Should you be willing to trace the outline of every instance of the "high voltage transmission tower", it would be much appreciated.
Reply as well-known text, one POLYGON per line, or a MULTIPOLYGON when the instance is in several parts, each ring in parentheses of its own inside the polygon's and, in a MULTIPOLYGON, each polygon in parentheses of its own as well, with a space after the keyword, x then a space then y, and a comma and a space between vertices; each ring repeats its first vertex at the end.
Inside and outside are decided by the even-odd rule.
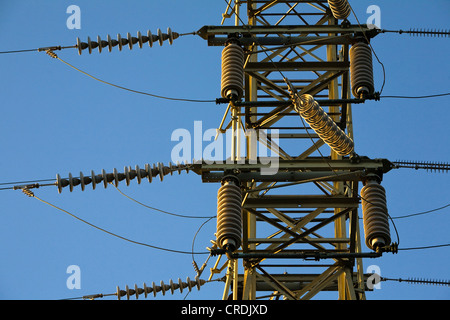
MULTIPOLYGON (((217 253, 223 254, 219 258, 225 259, 226 281, 223 298, 244 299, 256 299, 264 291, 270 298, 309 299, 322 291, 338 291, 339 299, 364 299, 366 287, 362 258, 374 258, 387 251, 395 251, 395 244, 391 244, 385 194, 380 183, 384 174, 394 166, 386 159, 371 159, 357 155, 353 139, 351 103, 370 98, 375 94, 373 77, 370 39, 378 33, 364 25, 352 24, 347 20, 352 9, 346 1, 231 1, 223 18, 235 18, 235 26, 208 26, 201 29, 199 34, 212 46, 223 45, 222 80, 222 97, 229 103, 232 129, 248 131, 246 149, 241 151, 237 136, 230 154, 235 163, 220 165, 201 165, 203 182, 222 182, 219 193, 217 253), (263 174, 263 159, 258 158, 256 140, 267 145, 280 158, 276 174, 263 174), (364 213, 365 242, 372 252, 365 252, 363 248, 364 237, 360 232, 358 208, 360 199, 357 193, 361 182, 365 185, 361 195, 364 213), (241 217, 242 229, 237 228, 241 217), (256 159, 256 164, 249 164, 256 159)), ((217 271, 222 262, 216 261, 217 271)))
MULTIPOLYGON (((310 1, 260 0, 229 0, 220 26, 205 26, 194 33, 204 39, 208 46, 223 46, 221 89, 216 102, 227 107, 217 134, 232 131, 230 158, 214 162, 202 160, 187 163, 147 165, 142 168, 125 167, 124 172, 101 173, 62 178, 58 174, 55 184, 60 192, 67 187, 71 190, 78 185, 84 190, 87 184, 117 185, 124 179, 128 185, 135 178, 139 184, 143 179, 163 178, 176 172, 192 171, 200 175, 204 183, 218 184, 217 232, 209 250, 215 261, 208 280, 220 278, 225 282, 222 298, 252 300, 263 296, 272 299, 309 299, 324 291, 337 291, 339 299, 365 299, 367 274, 364 273, 363 260, 381 257, 384 252, 397 252, 397 244, 391 240, 385 190, 381 185, 384 174, 397 167, 448 171, 448 164, 393 162, 386 159, 371 159, 358 153, 353 134, 352 104, 380 98, 374 87, 371 39, 381 33, 379 29, 349 22, 351 8, 347 0, 310 1), (261 148, 266 148, 267 154, 261 155, 261 148), (228 18, 232 25, 223 25, 228 18), (362 220, 359 212, 361 202, 362 220)), ((127 47, 171 43, 182 35, 168 29, 166 33, 161 32, 122 37, 82 41, 71 47, 51 47, 38 49, 56 57, 54 50, 77 48, 78 52, 127 47)), ((206 281, 198 279, 205 270, 194 265, 198 274, 196 279, 149 287, 121 290, 117 288, 117 298, 163 291, 203 286, 206 281)), ((32 196, 29 189, 40 185, 18 186, 32 196)))

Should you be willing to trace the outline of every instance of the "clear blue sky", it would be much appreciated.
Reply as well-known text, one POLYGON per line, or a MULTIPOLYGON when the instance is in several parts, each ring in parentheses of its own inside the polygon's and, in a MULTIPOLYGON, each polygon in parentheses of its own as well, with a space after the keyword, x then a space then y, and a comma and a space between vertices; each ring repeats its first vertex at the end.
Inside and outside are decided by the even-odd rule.
MULTIPOLYGON (((172 132, 180 127, 193 132, 194 121, 201 120, 204 130, 218 127, 224 111, 224 105, 167 101, 126 92, 95 81, 43 53, 0 54, 0 86, 2 102, 0 121, 0 183, 16 181, 46 179, 73 174, 118 170, 122 171, 123 167, 171 161, 171 151, 175 144, 171 139, 172 132)), ((61 299, 99 293, 114 293, 117 286, 149 284, 195 276, 191 256, 161 251, 123 241, 95 229, 18 191, 4 190, 0 192, 0 256, 0 299, 61 299), (66 268, 77 264, 81 270, 81 289, 68 290, 66 268)), ((183 1, 23 1, 1 0, 0 5, 1 51, 75 44, 76 39, 121 34, 171 29, 180 33, 196 31, 205 25, 219 25, 226 1, 217 0, 183 1), (67 7, 76 3, 81 9, 81 30, 71 30, 66 27, 67 7)), ((207 47, 206 41, 196 36, 186 36, 175 40, 174 44, 119 51, 78 55, 75 48, 57 52, 62 59, 100 78, 122 86, 166 96, 196 99, 214 99, 220 96, 220 47, 207 47)), ((450 161, 448 126, 450 96, 440 98, 419 100, 384 99, 353 106, 353 116, 357 154, 393 160, 450 161)), ((107 230, 137 241, 177 250, 190 251, 193 237, 203 220, 172 217, 145 208, 120 195, 113 187, 92 189, 90 184, 83 193, 78 186, 72 194, 66 189, 60 195, 54 186, 34 190, 37 196, 107 230)), ((380 34, 371 43, 386 69, 385 95, 424 95, 449 92, 449 39, 390 34, 380 34)), ((167 176, 163 182, 120 184, 120 190, 150 206, 186 215, 211 216, 216 214, 217 184, 203 184, 199 175, 192 173, 167 176)), ((382 185, 386 188, 390 215, 397 216, 433 209, 450 203, 448 174, 399 169, 385 175, 382 185)), ((393 30, 415 28, 448 28, 450 5, 448 0, 418 1, 377 1, 350 1, 362 24, 367 18, 366 8, 373 3, 381 8, 381 28, 393 30)), ((380 266, 382 277, 448 279, 449 247, 435 249, 404 251, 364 262, 380 266)), ((437 212, 395 221, 403 248, 448 243, 449 208, 437 212)), ((450 299, 450 288, 382 281, 381 288, 367 294, 367 299, 450 299)), ((207 283, 199 292, 193 291, 186 299, 221 299, 223 283, 207 283)), ((204 226, 197 237, 194 250, 203 251, 214 237, 215 220, 204 226)), ((380 89, 382 79, 381 66, 374 60, 376 87, 380 89)), ((163 295, 159 293, 157 299, 183 299, 185 294, 163 295)), ((202 278, 207 278, 215 260, 211 259, 202 278)), ((207 256, 196 255, 196 261, 200 266, 207 256)))

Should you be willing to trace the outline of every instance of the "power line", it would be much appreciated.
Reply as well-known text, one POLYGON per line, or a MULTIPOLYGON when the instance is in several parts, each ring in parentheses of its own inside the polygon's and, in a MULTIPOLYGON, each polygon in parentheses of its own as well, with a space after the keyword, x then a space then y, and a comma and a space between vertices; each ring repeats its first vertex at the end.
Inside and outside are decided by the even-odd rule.
MULTIPOLYGON (((36 196, 31 190, 27 189, 21 190, 28 196, 36 199, 52 207, 61 211, 82 222, 96 229, 118 238, 128 242, 148 247, 159 250, 183 254, 187 254, 191 255, 192 252, 177 250, 165 248, 144 243, 136 241, 130 239, 104 229, 93 224, 71 213, 36 196)), ((197 252, 194 254, 209 254, 209 252, 197 252)))
POLYGON ((417 250, 430 249, 443 247, 450 246, 450 243, 446 243, 446 244, 433 245, 427 246, 414 247, 406 248, 398 248, 398 250, 404 250, 402 251, 413 250, 417 250))
POLYGON ((443 93, 439 94, 430 95, 416 96, 405 96, 395 95, 387 96, 389 95, 384 96, 380 96, 380 98, 388 98, 407 99, 419 99, 434 98, 438 97, 449 96, 450 94, 450 93, 443 93))
POLYGON ((39 50, 37 49, 25 49, 23 50, 18 50, 4 51, 0 52, 0 54, 5 54, 16 53, 31 52, 35 52, 39 50))
POLYGON ((4 187, 0 188, 0 192, 2 190, 12 190, 25 189, 29 189, 38 188, 46 186, 57 186, 57 181, 54 180, 56 179, 43 179, 41 180, 30 180, 26 181, 8 182, 0 183, 0 185, 11 185, 13 186, 4 187), (39 183, 42 182, 51 182, 49 181, 53 181, 53 183, 39 183))
POLYGON ((24 181, 6 182, 0 183, 0 185, 16 185, 30 183, 47 182, 51 181, 55 181, 55 179, 42 179, 38 180, 28 180, 24 181))
POLYGON ((217 217, 215 216, 195 216, 183 215, 170 212, 166 211, 153 207, 147 205, 131 197, 124 193, 117 187, 112 183, 109 184, 113 185, 116 189, 117 191, 127 198, 138 204, 147 208, 153 210, 166 214, 183 218, 202 219, 211 219, 217 217))
POLYGON ((194 251, 195 241, 198 234, 203 227, 205 225, 215 217, 211 217, 202 223, 197 230, 193 238, 192 243, 192 255, 191 253, 192 259, 192 264, 194 268, 194 269, 197 273, 198 277, 200 276, 206 266, 206 265, 208 261, 211 256, 211 254, 209 255, 207 259, 203 264, 201 268, 199 268, 194 256, 195 255, 194 251))
POLYGON ((394 217, 391 219, 398 219, 411 217, 421 215, 438 211, 444 209, 448 207, 450 207, 450 204, 448 204, 441 207, 433 209, 426 211, 411 214, 400 216, 394 217))
POLYGON ((44 47, 32 49, 15 50, 5 51, 0 52, 0 54, 23 53, 26 52, 37 52, 48 51, 48 50, 52 51, 66 49, 72 48, 76 48, 77 46, 75 45, 73 46, 56 46, 44 47))
POLYGON ((29 52, 35 51, 39 52, 44 51, 50 56, 59 60, 75 70, 84 74, 91 78, 100 82, 120 89, 139 94, 150 96, 156 98, 169 100, 176 101, 190 102, 203 103, 207 103, 216 102, 216 100, 189 99, 169 97, 141 91, 128 88, 111 83, 107 81, 102 80, 84 71, 79 69, 66 61, 58 57, 53 51, 58 50, 70 48, 76 48, 77 46, 62 47, 58 46, 59 47, 51 47, 34 49, 14 50, 8 51, 4 51, 0 52, 0 54, 14 53, 29 52))
POLYGON ((216 102, 216 100, 209 100, 193 99, 179 98, 169 97, 141 91, 136 90, 125 87, 108 82, 98 78, 78 68, 58 57, 55 53, 50 50, 46 52, 53 58, 55 58, 77 71, 84 74, 93 79, 100 82, 120 89, 134 93, 149 96, 156 98, 175 101, 189 102, 200 103, 207 103, 216 102))

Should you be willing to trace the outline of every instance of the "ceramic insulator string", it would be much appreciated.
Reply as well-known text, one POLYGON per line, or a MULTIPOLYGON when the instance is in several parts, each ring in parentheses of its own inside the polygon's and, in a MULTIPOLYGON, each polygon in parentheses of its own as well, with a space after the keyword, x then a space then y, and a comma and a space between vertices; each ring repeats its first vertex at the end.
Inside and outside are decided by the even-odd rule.
POLYGON ((244 54, 243 50, 241 46, 233 42, 231 42, 225 46, 222 52, 222 65, 221 88, 221 95, 223 98, 234 99, 241 99, 243 95, 244 87, 243 88, 244 74, 244 54))
POLYGON ((127 284, 125 290, 121 290, 118 286, 117 289, 116 295, 119 301, 121 298, 126 296, 127 301, 134 296, 138 299, 141 294, 145 294, 144 295, 146 299, 149 294, 153 294, 154 298, 160 291, 164 296, 166 292, 170 292, 172 295, 177 290, 179 290, 181 294, 186 287, 190 292, 193 288, 197 287, 198 291, 207 281, 197 278, 193 281, 188 276, 185 283, 179 277, 177 282, 170 280, 169 284, 165 284, 162 280, 157 286, 153 281, 151 286, 147 286, 144 282, 143 288, 139 288, 135 283, 134 288, 129 288, 127 284))
POLYGON ((363 42, 358 42, 353 44, 349 51, 350 59, 350 65, 351 83, 352 91, 353 95, 357 98, 364 98, 374 93, 374 79, 373 72, 372 51, 369 45, 363 42))
POLYGON ((139 185, 143 179, 147 179, 151 183, 153 178, 158 177, 162 182, 165 175, 172 174, 176 171, 180 174, 183 171, 189 172, 189 164, 178 164, 174 165, 171 163, 167 166, 161 163, 159 163, 152 166, 149 164, 145 164, 145 168, 141 169, 137 164, 133 170, 131 167, 125 167, 123 173, 118 171, 114 167, 113 172, 107 173, 103 168, 101 174, 95 174, 92 169, 90 176, 85 176, 81 171, 79 177, 73 177, 71 173, 69 173, 68 178, 64 179, 58 174, 56 184, 58 188, 58 192, 61 193, 63 188, 68 187, 71 193, 76 186, 80 186, 82 191, 84 191, 87 184, 91 184, 94 191, 97 184, 103 183, 104 188, 107 188, 108 184, 112 183, 117 187, 120 181, 126 180, 127 187, 132 179, 136 179, 139 185))
POLYGON ((363 221, 365 237, 365 241, 368 248, 376 251, 380 247, 384 247, 389 245, 391 241, 390 235, 389 222, 385 190, 379 183, 376 178, 369 178, 364 184, 364 186, 361 190, 363 221))
POLYGON ((224 178, 218 192, 217 211, 217 243, 220 248, 228 250, 232 252, 239 248, 241 244, 242 228, 242 197, 241 190, 236 180, 231 178, 224 178))
POLYGON ((180 35, 168 28, 166 33, 162 33, 160 29, 157 29, 157 34, 153 35, 149 29, 146 35, 141 34, 141 32, 137 32, 137 36, 133 37, 129 32, 126 37, 122 37, 119 33, 117 36, 117 39, 112 39, 110 35, 107 35, 107 40, 102 40, 98 35, 96 41, 92 41, 89 36, 86 42, 81 42, 80 38, 77 38, 77 43, 76 47, 78 50, 79 55, 81 55, 83 50, 88 49, 89 54, 91 54, 93 50, 97 48, 100 54, 103 50, 103 48, 107 48, 110 53, 113 47, 118 46, 119 52, 124 47, 128 46, 130 50, 133 49, 134 45, 138 45, 141 49, 145 43, 148 43, 149 47, 153 47, 153 43, 158 42, 161 47, 164 41, 168 40, 169 44, 172 44, 174 39, 177 39, 180 35))

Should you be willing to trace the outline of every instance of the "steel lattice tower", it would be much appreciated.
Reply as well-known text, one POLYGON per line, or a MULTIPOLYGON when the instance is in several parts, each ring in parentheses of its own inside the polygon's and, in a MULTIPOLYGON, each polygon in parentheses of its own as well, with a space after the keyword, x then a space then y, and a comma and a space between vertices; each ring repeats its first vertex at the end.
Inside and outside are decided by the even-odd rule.
POLYGON ((365 299, 365 276, 362 262, 362 258, 379 256, 374 252, 363 253, 364 236, 360 234, 358 189, 366 174, 375 173, 380 176, 392 168, 388 160, 373 160, 353 154, 349 156, 341 156, 334 151, 302 120, 294 109, 289 89, 283 78, 287 78, 298 93, 312 95, 343 131, 353 140, 351 102, 362 102, 351 96, 349 49, 357 38, 374 36, 366 25, 351 24, 347 19, 337 20, 333 15, 326 1, 247 1, 229 0, 221 26, 205 26, 197 32, 212 46, 222 46, 233 37, 237 38, 245 52, 243 100, 228 101, 228 111, 222 120, 221 131, 229 116, 228 128, 233 130, 231 161, 223 164, 202 164, 199 168, 203 182, 220 182, 222 178, 230 174, 239 178, 243 190, 242 211, 242 247, 232 254, 220 254, 210 276, 227 270, 223 299, 255 299, 261 296, 290 299, 309 299, 322 291, 338 291, 339 299, 365 299), (262 175, 259 170, 264 166, 257 152, 257 143, 263 143, 277 153, 279 169, 275 175, 262 175), (246 145, 241 144, 240 130, 245 133, 246 145), (223 22, 234 21, 232 26, 225 26, 223 22))

